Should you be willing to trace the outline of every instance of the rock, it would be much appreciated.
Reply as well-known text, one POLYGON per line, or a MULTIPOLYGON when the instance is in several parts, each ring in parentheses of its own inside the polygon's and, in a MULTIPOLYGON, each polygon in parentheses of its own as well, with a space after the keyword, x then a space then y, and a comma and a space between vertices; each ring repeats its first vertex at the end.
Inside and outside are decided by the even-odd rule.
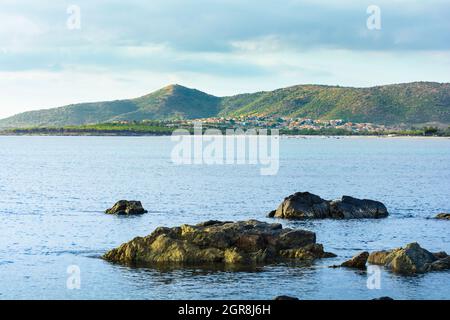
POLYGON ((394 299, 390 297, 386 296, 382 296, 384 297, 375 298, 371 300, 378 301, 393 301, 394 299))
POLYGON ((434 254, 420 247, 419 243, 411 243, 402 248, 395 249, 388 251, 384 251, 374 252, 369 255, 368 262, 372 264, 383 265, 394 272, 402 274, 408 274, 423 273, 429 271, 445 270, 450 268, 450 260, 448 256, 442 257, 447 254, 442 252, 434 254))
POLYGON ((322 245, 316 243, 315 233, 309 231, 284 228, 278 223, 271 224, 254 220, 249 221, 229 222, 211 221, 195 225, 183 225, 179 227, 170 228, 160 227, 146 237, 138 237, 106 253, 103 258, 109 261, 128 265, 145 266, 168 264, 185 264, 202 265, 212 263, 219 263, 229 265, 241 265, 266 264, 275 262, 295 260, 308 261, 333 255, 324 251, 322 245))
POLYGON ((446 256, 448 257, 442 258, 433 262, 429 265, 428 266, 427 271, 438 271, 449 270, 450 268, 450 256, 446 256))
POLYGON ((354 257, 347 261, 341 264, 341 266, 351 268, 362 269, 366 269, 366 263, 368 259, 369 255, 369 252, 365 251, 354 256, 354 257))
POLYGON ((388 216, 388 212, 384 204, 380 202, 366 199, 362 200, 347 196, 343 196, 341 200, 336 200, 331 202, 330 207, 330 214, 332 218, 340 219, 371 218, 384 218, 388 216))
POLYGON ((267 216, 267 217, 272 218, 275 216, 276 210, 273 210, 269 212, 267 216))
POLYGON ((328 218, 330 210, 329 205, 330 203, 316 195, 312 194, 308 192, 298 192, 292 195, 291 195, 284 199, 284 200, 276 210, 274 216, 278 218, 294 219, 317 218, 328 218))
POLYGON ((106 210, 105 212, 106 214, 127 215, 137 215, 147 213, 148 211, 143 208, 141 202, 139 201, 133 201, 121 200, 117 202, 116 202, 112 208, 106 210))
POLYGON ((446 220, 450 220, 450 213, 439 213, 435 218, 437 219, 446 220))
POLYGON ((284 295, 280 295, 282 296, 278 296, 274 298, 274 300, 278 300, 282 301, 280 300, 291 301, 299 301, 299 299, 298 298, 284 295))
POLYGON ((433 253, 433 255, 434 255, 436 259, 443 259, 449 256, 448 255, 446 252, 442 251, 441 252, 433 253))
POLYGON ((289 219, 326 219, 324 218, 341 219, 368 218, 383 218, 388 216, 388 212, 386 208, 381 202, 370 200, 362 200, 347 196, 343 196, 340 200, 329 201, 308 192, 298 192, 285 198, 276 210, 269 213, 269 217, 289 219))

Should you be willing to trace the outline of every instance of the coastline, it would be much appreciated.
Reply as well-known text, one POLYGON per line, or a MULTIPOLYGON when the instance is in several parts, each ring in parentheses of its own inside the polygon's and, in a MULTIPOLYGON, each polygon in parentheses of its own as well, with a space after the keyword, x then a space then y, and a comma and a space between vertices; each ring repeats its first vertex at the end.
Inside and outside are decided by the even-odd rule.
MULTIPOLYGON (((125 132, 64 132, 58 133, 54 132, 50 133, 35 132, 17 133, 0 131, 0 137, 17 137, 22 136, 26 137, 37 136, 62 137, 75 137, 79 136, 94 137, 169 137, 173 134, 165 133, 147 133, 125 132)), ((355 138, 388 139, 397 138, 412 139, 410 138, 419 139, 450 139, 450 136, 434 136, 412 135, 395 135, 391 134, 379 135, 359 134, 337 135, 312 134, 306 135, 298 134, 300 135, 290 134, 280 134, 280 138, 293 139, 322 138, 335 138, 339 139, 344 138, 350 138, 357 139, 355 138)))

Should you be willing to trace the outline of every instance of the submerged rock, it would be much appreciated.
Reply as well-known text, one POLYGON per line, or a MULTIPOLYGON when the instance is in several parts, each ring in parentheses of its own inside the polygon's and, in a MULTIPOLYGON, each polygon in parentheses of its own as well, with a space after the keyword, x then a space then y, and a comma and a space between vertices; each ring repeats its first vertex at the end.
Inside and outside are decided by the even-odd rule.
POLYGON ((269 217, 283 218, 288 219, 323 219, 327 218, 340 219, 371 218, 383 218, 388 216, 388 212, 385 206, 380 202, 366 199, 362 200, 347 196, 343 196, 341 199, 332 201, 325 200, 318 196, 307 192, 298 192, 284 199, 284 200, 275 211, 270 213, 269 217))
POLYGON ((110 208, 105 211, 106 214, 127 215, 137 215, 147 213, 148 211, 143 208, 141 202, 139 201, 133 201, 121 200, 117 202, 116 202, 112 208, 110 208))
POLYGON ((399 248, 387 251, 382 251, 374 252, 369 255, 368 262, 372 264, 383 265, 394 272, 402 274, 407 274, 424 273, 430 271, 434 271, 450 269, 450 260, 446 253, 442 252, 434 254, 425 249, 421 248, 418 243, 410 243, 403 248, 399 248))
POLYGON ((278 296, 274 298, 274 300, 283 301, 281 300, 288 301, 299 301, 299 299, 295 297, 283 295, 279 296, 278 296))
POLYGON ((437 219, 446 220, 450 220, 450 213, 439 213, 435 218, 437 219))
POLYGON ((369 252, 365 251, 356 255, 349 260, 341 264, 342 267, 354 268, 359 269, 366 269, 366 263, 368 259, 369 255, 369 252))
POLYGON ((324 252, 322 245, 316 243, 316 234, 309 231, 284 228, 278 223, 271 224, 254 220, 249 221, 231 222, 210 221, 195 225, 184 225, 172 228, 160 227, 146 237, 138 237, 106 253, 103 258, 112 262, 133 265, 180 264, 202 265, 213 263, 219 263, 231 265, 262 264, 290 260, 311 261, 315 259, 335 256, 330 253, 324 252))

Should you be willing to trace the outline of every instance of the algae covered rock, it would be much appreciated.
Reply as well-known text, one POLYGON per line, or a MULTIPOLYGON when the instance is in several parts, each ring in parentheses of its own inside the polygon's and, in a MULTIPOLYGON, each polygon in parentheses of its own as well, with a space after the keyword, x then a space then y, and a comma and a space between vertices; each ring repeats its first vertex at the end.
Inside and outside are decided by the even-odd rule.
POLYGON ((410 243, 403 248, 399 248, 387 251, 382 251, 374 252, 369 255, 368 262, 372 264, 383 265, 394 272, 402 274, 410 274, 423 273, 431 271, 438 271, 450 269, 450 260, 445 252, 433 253, 423 248, 417 243, 410 243))
POLYGON ((368 259, 369 255, 369 252, 365 251, 356 255, 349 260, 341 264, 341 266, 350 268, 361 269, 365 269, 366 267, 366 263, 368 259))
POLYGON ((324 251, 322 245, 316 243, 315 233, 309 231, 284 228, 278 223, 271 224, 254 220, 248 221, 230 222, 210 221, 195 225, 184 225, 172 228, 160 227, 146 237, 138 237, 106 253, 103 258, 109 261, 124 264, 142 266, 173 264, 181 264, 202 265, 214 263, 233 265, 264 264, 290 260, 311 261, 315 259, 328 257, 333 255, 324 251))
POLYGON ((285 198, 276 210, 269 213, 269 217, 289 219, 323 219, 327 218, 336 219, 342 219, 383 218, 388 216, 388 212, 384 204, 380 202, 366 199, 362 200, 347 196, 343 196, 340 200, 329 201, 308 192, 298 192, 285 198))
POLYGON ((148 211, 144 209, 140 201, 135 201, 121 200, 117 202, 116 202, 113 207, 110 208, 105 211, 106 214, 125 215, 138 215, 143 214, 148 212, 148 211))

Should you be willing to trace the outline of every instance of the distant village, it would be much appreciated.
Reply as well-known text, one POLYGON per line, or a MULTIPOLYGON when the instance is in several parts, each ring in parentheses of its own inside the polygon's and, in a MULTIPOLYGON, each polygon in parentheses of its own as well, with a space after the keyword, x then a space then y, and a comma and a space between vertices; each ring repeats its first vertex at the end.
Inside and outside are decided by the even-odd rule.
MULTIPOLYGON (((390 127, 383 125, 368 123, 347 122, 341 119, 325 120, 317 120, 305 118, 273 117, 269 116, 243 116, 239 117, 217 117, 186 120, 172 120, 158 121, 168 127, 185 127, 192 126, 196 123, 200 123, 205 127, 209 127, 241 129, 257 128, 276 129, 285 131, 300 130, 310 130, 337 129, 341 129, 356 133, 361 132, 382 132, 400 130, 403 128, 397 127, 390 127)), ((117 123, 124 124, 128 124, 128 121, 117 121, 117 123)), ((151 123, 151 120, 145 121, 144 119, 143 123, 147 122, 151 123)))

